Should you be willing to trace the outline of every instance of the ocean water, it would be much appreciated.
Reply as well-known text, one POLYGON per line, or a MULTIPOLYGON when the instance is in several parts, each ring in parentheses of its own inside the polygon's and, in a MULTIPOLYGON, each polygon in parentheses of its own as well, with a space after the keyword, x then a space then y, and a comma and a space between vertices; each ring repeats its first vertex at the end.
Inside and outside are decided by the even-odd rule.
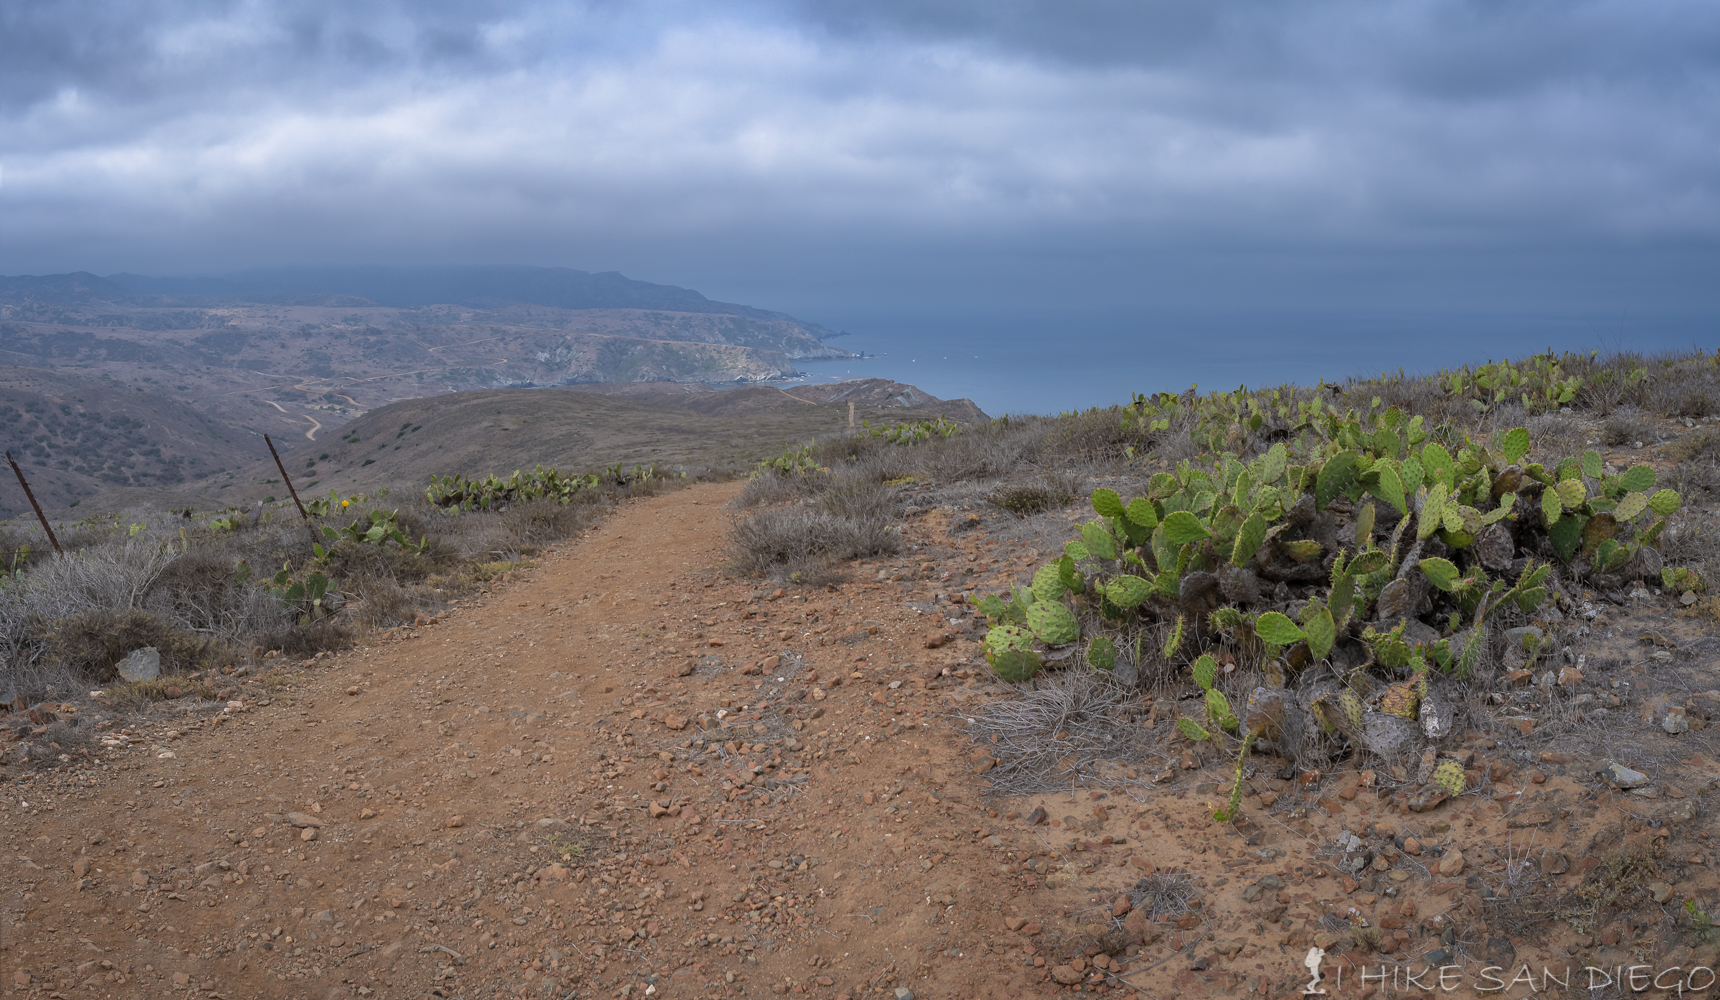
POLYGON ((970 398, 991 415, 1058 412, 1128 402, 1134 392, 1183 391, 1196 384, 1201 391, 1334 381, 1400 369, 1415 374, 1543 351, 1714 349, 1720 346, 1720 317, 1699 315, 1620 316, 1585 314, 1350 312, 1297 312, 1161 315, 1114 313, 996 314, 837 310, 813 319, 851 333, 830 343, 870 355, 864 360, 797 363, 809 381, 880 377, 913 384, 940 398, 970 398))

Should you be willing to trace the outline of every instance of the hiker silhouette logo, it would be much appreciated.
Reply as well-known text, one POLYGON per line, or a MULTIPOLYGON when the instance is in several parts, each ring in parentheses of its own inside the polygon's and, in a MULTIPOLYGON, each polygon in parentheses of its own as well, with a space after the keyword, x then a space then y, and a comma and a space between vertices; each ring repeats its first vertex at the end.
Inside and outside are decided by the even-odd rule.
POLYGON ((1318 986, 1323 978, 1321 971, 1322 961, 1326 954, 1324 950, 1318 947, 1311 947, 1306 955, 1304 963, 1312 978, 1302 995, 1325 995, 1326 991, 1318 986))

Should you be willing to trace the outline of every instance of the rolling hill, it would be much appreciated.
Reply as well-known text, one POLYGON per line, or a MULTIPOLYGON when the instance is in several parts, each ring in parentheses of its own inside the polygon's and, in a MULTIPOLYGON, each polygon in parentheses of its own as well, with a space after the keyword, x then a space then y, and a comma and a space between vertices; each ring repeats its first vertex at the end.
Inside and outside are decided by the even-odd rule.
MULTIPOLYGON (((866 380, 868 385, 798 386, 789 391, 767 387, 677 392, 671 387, 577 387, 581 389, 508 389, 453 393, 401 401, 369 412, 318 441, 280 437, 273 438, 300 494, 369 492, 385 485, 421 490, 432 475, 457 473, 502 474, 540 464, 575 471, 656 463, 666 472, 742 467, 818 436, 843 431, 850 417, 849 401, 801 398, 811 388, 832 396, 862 395, 870 402, 856 403, 855 415, 875 422, 933 418, 945 414, 967 420, 986 419, 969 400, 940 401, 912 387, 882 380, 866 380), (638 388, 637 395, 610 394, 607 388, 638 388)), ((98 481, 82 497, 76 513, 115 511, 137 506, 188 507, 201 511, 246 507, 261 499, 285 500, 286 490, 260 436, 232 441, 224 471, 200 479, 117 488, 98 481)), ((23 499, 15 489, 0 489, 7 517, 28 513, 23 499)), ((66 492, 48 493, 63 502, 66 492)))

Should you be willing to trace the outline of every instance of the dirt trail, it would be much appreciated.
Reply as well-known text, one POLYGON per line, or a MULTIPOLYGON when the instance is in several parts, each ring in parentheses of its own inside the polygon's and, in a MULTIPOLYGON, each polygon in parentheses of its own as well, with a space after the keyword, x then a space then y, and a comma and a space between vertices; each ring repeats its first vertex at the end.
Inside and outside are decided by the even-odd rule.
MULTIPOLYGON (((734 485, 631 501, 591 536, 548 555, 536 569, 426 626, 399 630, 303 671, 268 704, 217 718, 211 705, 134 733, 111 764, 73 782, 43 776, 15 785, 5 800, 8 853, 26 858, 6 881, 4 982, 94 996, 158 996, 174 985, 225 997, 386 996, 590 995, 628 986, 669 996, 756 995, 788 980, 828 995, 887 977, 912 975, 914 947, 932 940, 956 953, 977 943, 972 918, 926 898, 979 887, 973 791, 901 794, 918 801, 864 810, 849 794, 916 769, 941 785, 955 771, 942 727, 889 730, 866 689, 808 687, 884 643, 813 645, 829 626, 796 600, 744 604, 751 592, 714 578, 734 485), (780 657, 769 676, 741 672, 769 655, 780 657), (790 687, 808 701, 785 704, 790 687)), ((905 650, 913 638, 893 622, 884 641, 905 650)))
POLYGON ((1360 961, 1331 929, 1335 913, 1384 930, 1375 963, 1426 953, 1455 918, 1482 912, 1472 875, 1498 869, 1482 837, 1538 835, 1534 848, 1564 850, 1575 877, 1618 810, 1554 766, 1540 780, 1493 765, 1499 790, 1417 816, 1349 771, 1308 790, 1263 774, 1251 780, 1244 823, 1218 827, 1208 816, 1232 763, 1178 751, 1113 771, 1114 785, 987 806, 984 772, 994 764, 949 724, 956 710, 999 689, 969 672, 979 629, 941 593, 1000 586, 1035 558, 928 516, 909 522, 905 557, 855 568, 861 579, 835 590, 780 596, 716 574, 735 485, 711 485, 626 503, 603 526, 436 621, 383 634, 342 655, 268 675, 286 680, 263 705, 187 707, 126 732, 98 766, 37 774, 11 783, 0 798, 5 845, 0 981, 17 996, 406 997, 896 997, 902 989, 923 1000, 1084 992, 1283 997, 1301 992, 1310 941, 1334 950, 1325 970, 1360 961), (1160 917, 1117 896, 1159 870, 1200 876, 1160 917), (1340 872, 1329 846, 1342 829, 1365 836, 1393 870, 1340 872), (1271 810, 1305 792, 1307 808, 1271 810), (1470 859, 1439 870, 1456 846, 1470 859))

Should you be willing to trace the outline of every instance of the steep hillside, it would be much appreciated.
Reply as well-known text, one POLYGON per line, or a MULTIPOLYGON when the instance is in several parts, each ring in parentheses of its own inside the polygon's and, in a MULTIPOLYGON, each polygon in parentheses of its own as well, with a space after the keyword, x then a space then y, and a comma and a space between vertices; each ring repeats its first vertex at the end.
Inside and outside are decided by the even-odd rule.
MULTIPOLYGON (((145 392, 96 379, 26 368, 0 368, 0 444, 21 464, 43 506, 63 509, 113 487, 172 487, 220 474, 249 463, 256 455, 253 435, 232 427, 193 406, 156 392, 145 392)), ((0 489, 0 519, 30 510, 20 490, 9 482, 0 489)))

